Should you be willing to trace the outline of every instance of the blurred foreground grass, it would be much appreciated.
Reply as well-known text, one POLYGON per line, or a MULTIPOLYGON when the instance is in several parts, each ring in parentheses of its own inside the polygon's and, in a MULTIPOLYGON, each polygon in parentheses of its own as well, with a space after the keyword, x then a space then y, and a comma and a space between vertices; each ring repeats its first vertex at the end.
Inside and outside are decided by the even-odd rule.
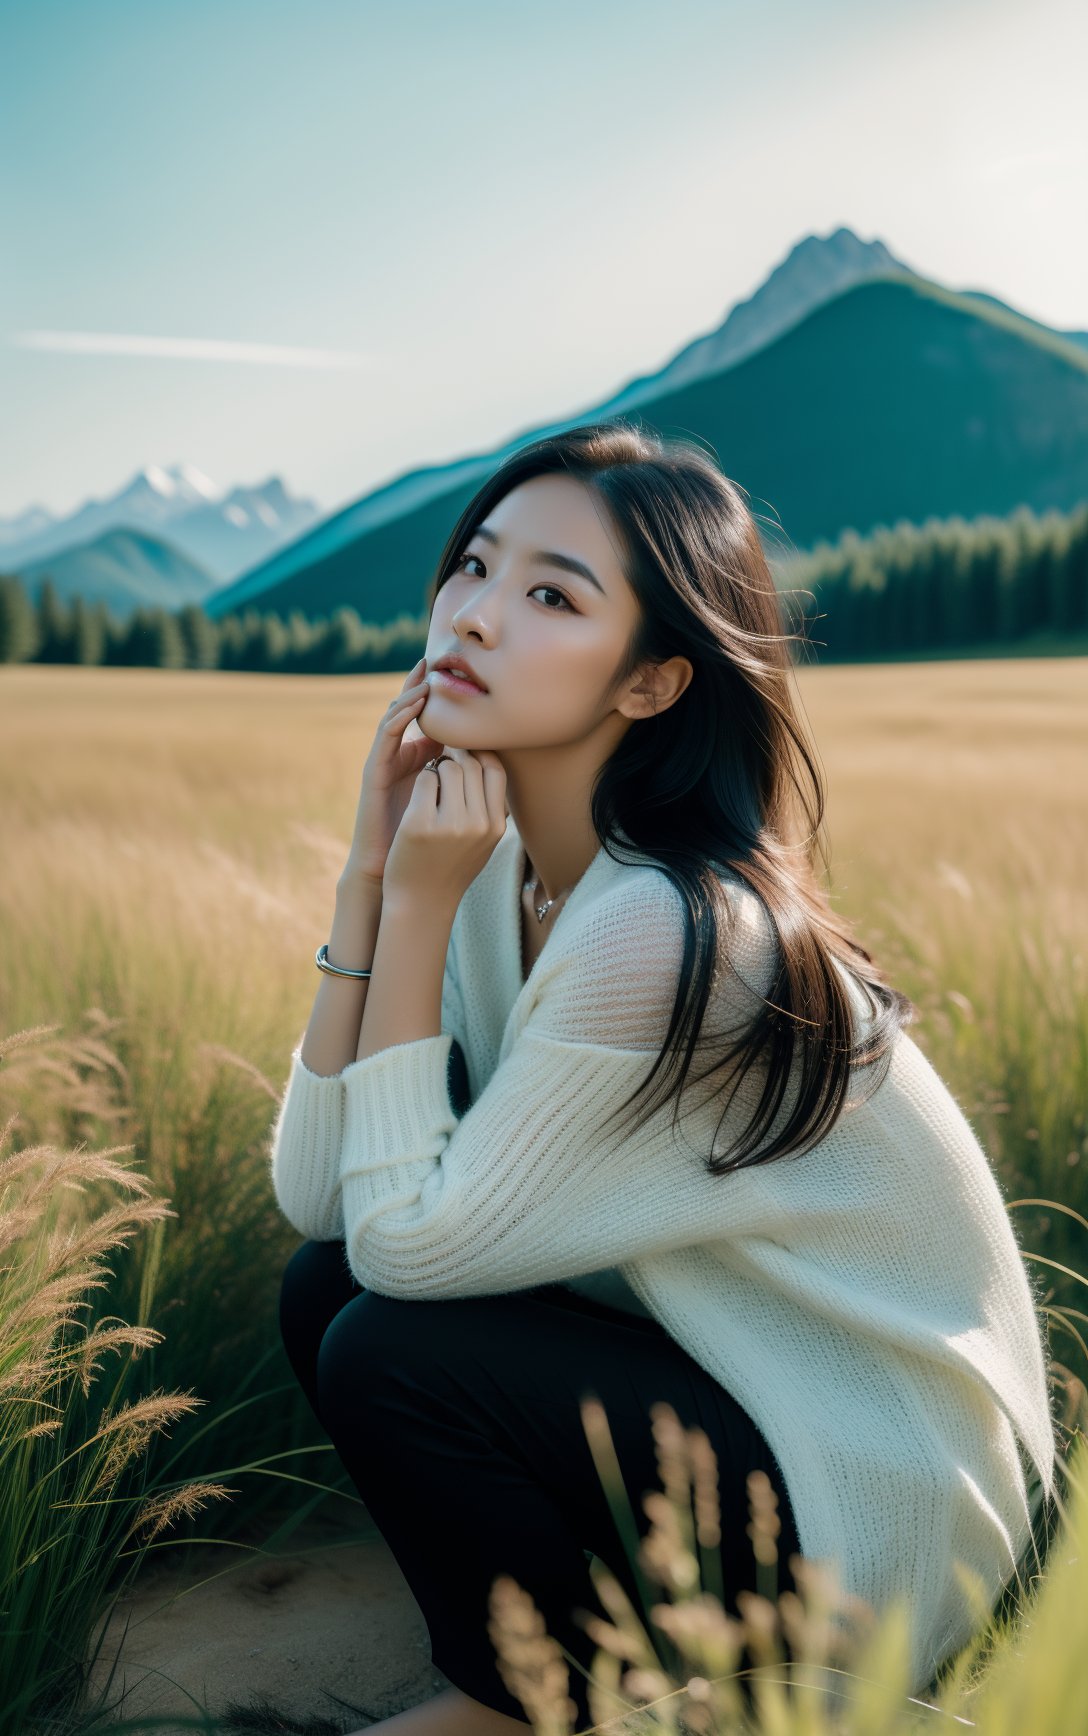
MULTIPOLYGON (((83 1397, 93 1426, 98 1405, 147 1402, 142 1435, 114 1474, 131 1500, 216 1479, 232 1492, 208 1505, 177 1503, 168 1534, 171 1548, 190 1537, 230 1538, 269 1506, 322 1500, 322 1475, 344 1490, 331 1449, 320 1441, 279 1345, 275 1310, 281 1271, 297 1239, 271 1199, 266 1152, 271 1117, 314 992, 313 951, 326 932, 372 733, 402 677, 313 678, 23 665, 0 673, 1 787, 5 871, 0 880, 0 1125, 14 1115, 11 1147, 114 1149, 169 1202, 170 1216, 147 1210, 139 1235, 115 1251, 80 1330, 110 1317, 163 1335, 83 1397), (155 1422, 155 1394, 198 1394, 172 1413, 169 1439, 155 1422)), ((949 1083, 993 1159, 1027 1259, 1044 1276, 1052 1351, 1070 1380, 1070 1416, 1088 1369, 1082 1313, 1088 1152, 1084 857, 1088 720, 1081 659, 801 669, 796 677, 827 779, 832 898, 923 1013, 911 1032, 949 1083)), ((116 1175, 91 1174, 50 1201, 56 1231, 74 1230, 115 1203, 116 1175)), ((96 1538, 107 1556, 123 1539, 106 1532, 96 1538)))

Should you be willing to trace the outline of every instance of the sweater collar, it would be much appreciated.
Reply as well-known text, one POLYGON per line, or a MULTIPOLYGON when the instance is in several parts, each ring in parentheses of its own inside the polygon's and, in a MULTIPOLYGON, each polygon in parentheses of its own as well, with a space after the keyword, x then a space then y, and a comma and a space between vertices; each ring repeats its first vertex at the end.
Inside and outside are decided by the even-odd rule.
POLYGON ((510 814, 501 846, 501 868, 498 890, 505 928, 503 954, 512 960, 513 979, 519 991, 529 983, 542 959, 552 956, 548 949, 561 929, 565 932, 569 916, 581 908, 613 877, 623 872, 624 865, 615 861, 602 844, 567 896, 554 919, 549 936, 524 981, 521 972, 522 894, 526 865, 526 850, 513 818, 510 814))

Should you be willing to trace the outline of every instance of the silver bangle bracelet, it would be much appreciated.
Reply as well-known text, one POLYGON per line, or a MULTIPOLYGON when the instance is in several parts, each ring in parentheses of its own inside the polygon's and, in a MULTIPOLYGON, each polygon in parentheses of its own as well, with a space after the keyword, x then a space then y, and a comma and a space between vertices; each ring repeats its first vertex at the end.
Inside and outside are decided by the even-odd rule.
POLYGON ((369 979, 371 975, 371 970, 353 970, 335 966, 328 959, 328 948, 325 942, 316 952, 315 961, 319 969, 329 974, 358 979, 369 979))

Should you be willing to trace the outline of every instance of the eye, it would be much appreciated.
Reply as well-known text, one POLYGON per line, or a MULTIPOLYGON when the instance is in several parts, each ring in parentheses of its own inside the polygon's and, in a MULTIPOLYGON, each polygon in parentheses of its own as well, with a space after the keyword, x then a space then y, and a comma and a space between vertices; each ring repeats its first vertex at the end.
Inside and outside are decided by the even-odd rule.
MULTIPOLYGON (((534 591, 548 591, 560 598, 564 608, 570 612, 574 612, 573 608, 562 592, 555 587, 550 585, 545 584, 534 587, 534 591)), ((563 612, 553 608, 550 612, 563 612)), ((528 594, 532 595, 533 591, 528 594)))
MULTIPOLYGON (((547 591, 560 598, 562 609, 549 605, 550 612, 576 612, 563 592, 553 585, 537 585, 529 594, 531 595, 536 591, 542 590, 547 591)), ((476 562, 480 567, 484 565, 480 557, 467 552, 460 557, 456 564, 455 571, 463 570, 468 562, 476 562)))

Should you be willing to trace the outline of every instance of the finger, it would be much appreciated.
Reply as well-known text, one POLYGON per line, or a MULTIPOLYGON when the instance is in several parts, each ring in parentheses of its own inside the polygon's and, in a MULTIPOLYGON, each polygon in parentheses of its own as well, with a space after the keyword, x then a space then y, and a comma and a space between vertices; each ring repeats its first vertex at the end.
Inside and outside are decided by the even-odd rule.
POLYGON ((388 714, 393 712, 404 703, 415 699, 429 691, 429 678, 425 669, 425 659, 421 659, 409 672, 400 692, 391 699, 386 709, 388 714))
POLYGON ((406 691, 410 686, 414 686, 418 681, 425 668, 426 660, 425 654, 419 658, 411 670, 407 672, 402 687, 402 692, 406 691))
POLYGON ((402 753, 410 755, 406 772, 416 772, 445 751, 443 744, 423 732, 417 736, 409 738, 406 736, 402 743, 402 753))
POLYGON ((417 717, 428 697, 428 692, 419 693, 406 693, 399 696, 391 702, 384 719, 382 726, 387 733, 394 734, 404 730, 412 719, 417 717))
POLYGON ((416 774, 405 813, 410 812, 417 817, 428 812, 434 812, 436 807, 438 784, 429 766, 425 766, 416 774))
POLYGON ((488 825, 488 812, 484 798, 482 766, 472 750, 447 747, 446 752, 453 756, 454 763, 460 766, 462 772, 465 809, 475 825, 482 828, 488 825))
POLYGON ((471 788, 471 810, 478 824, 500 836, 504 830, 508 811, 506 800, 506 772, 500 758, 489 750, 463 751, 470 771, 466 771, 466 792, 471 788))
POLYGON ((413 705, 427 698, 429 694, 429 685, 425 682, 416 685, 414 688, 406 690, 391 700, 386 710, 386 717, 396 715, 407 705, 413 705))
POLYGON ((507 780, 505 768, 500 758, 491 751, 483 751, 480 756, 483 795, 489 820, 497 831, 503 831, 509 811, 507 799, 507 780))
POLYGON ((487 799, 485 779, 488 765, 502 769, 498 757, 486 750, 474 750, 447 748, 445 752, 457 756, 464 769, 466 797, 466 802, 475 819, 481 826, 490 827, 493 823, 492 816, 493 808, 487 799))
POLYGON ((463 768, 456 756, 459 750, 446 747, 441 750, 443 756, 439 764, 434 768, 437 774, 436 787, 438 794, 438 806, 448 820, 455 811, 464 811, 464 789, 463 768))

